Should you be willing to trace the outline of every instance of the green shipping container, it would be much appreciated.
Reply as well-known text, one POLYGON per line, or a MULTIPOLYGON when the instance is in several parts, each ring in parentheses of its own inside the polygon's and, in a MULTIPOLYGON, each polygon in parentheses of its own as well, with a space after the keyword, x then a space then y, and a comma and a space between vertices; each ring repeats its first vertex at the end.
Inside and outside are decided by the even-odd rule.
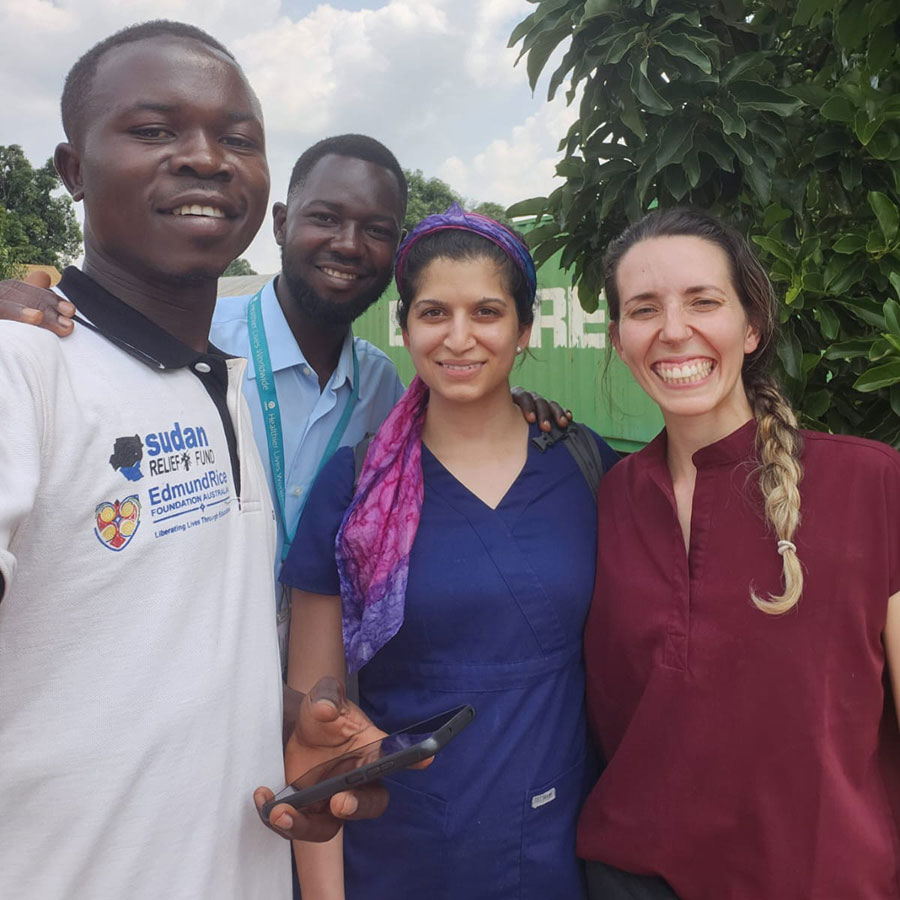
MULTIPOLYGON (((644 393, 608 346, 605 303, 592 315, 583 311, 565 273, 560 269, 557 254, 538 270, 538 300, 529 353, 514 367, 512 381, 556 401, 573 411, 575 418, 593 428, 619 450, 629 452, 639 449, 662 429, 662 419, 657 407, 644 393)), ((354 323, 354 332, 384 350, 395 363, 403 381, 408 384, 414 374, 395 316, 396 292, 392 285, 381 300, 354 323)))

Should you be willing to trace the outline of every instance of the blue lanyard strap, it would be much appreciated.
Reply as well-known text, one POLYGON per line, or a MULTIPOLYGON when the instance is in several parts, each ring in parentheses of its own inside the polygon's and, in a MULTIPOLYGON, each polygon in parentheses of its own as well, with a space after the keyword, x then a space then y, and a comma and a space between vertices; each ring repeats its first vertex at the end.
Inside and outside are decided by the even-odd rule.
MULTIPOLYGON (((256 374, 256 383, 262 410, 269 455, 270 465, 285 537, 282 558, 285 559, 296 532, 299 516, 292 526, 287 520, 285 478, 285 454, 280 409, 262 317, 260 289, 251 300, 248 307, 248 327, 251 354, 256 374)), ((359 366, 355 342, 351 340, 353 368, 353 379, 350 397, 318 463, 315 473, 316 477, 337 449, 344 434, 359 396, 359 366)), ((308 489, 301 505, 300 516, 309 494, 308 489)))

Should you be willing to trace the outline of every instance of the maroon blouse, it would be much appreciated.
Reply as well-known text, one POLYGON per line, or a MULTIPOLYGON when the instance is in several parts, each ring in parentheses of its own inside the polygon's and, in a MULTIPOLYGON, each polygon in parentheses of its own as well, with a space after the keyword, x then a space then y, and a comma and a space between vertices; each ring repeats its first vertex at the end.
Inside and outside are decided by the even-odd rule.
POLYGON ((887 682, 882 638, 889 596, 900 590, 900 454, 885 445, 850 437, 805 432, 802 522, 794 541, 805 570, 805 588, 798 607, 781 617, 756 610, 748 597, 751 583, 759 595, 781 593, 781 559, 762 519, 762 505, 753 471, 755 426, 752 422, 693 456, 697 468, 689 555, 685 551, 668 467, 665 432, 641 452, 619 463, 600 483, 597 583, 585 634, 588 711, 593 733, 609 763, 585 804, 579 823, 578 855, 634 872, 662 875, 683 900, 862 900, 900 897, 900 738, 887 682))

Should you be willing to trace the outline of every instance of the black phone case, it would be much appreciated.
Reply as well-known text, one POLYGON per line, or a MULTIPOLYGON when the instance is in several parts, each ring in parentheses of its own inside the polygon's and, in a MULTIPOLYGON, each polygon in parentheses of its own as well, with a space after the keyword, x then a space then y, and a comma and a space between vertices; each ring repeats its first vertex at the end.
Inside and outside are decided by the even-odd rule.
MULTIPOLYGON (((359 787, 434 755, 471 722, 475 715, 474 707, 467 705, 430 718, 435 719, 453 713, 452 718, 422 741, 339 775, 333 776, 283 797, 277 797, 263 805, 260 811, 264 821, 268 821, 270 812, 275 806, 284 803, 298 809, 309 806, 329 798, 340 791, 359 787)), ((334 758, 331 762, 337 765, 345 758, 352 760, 365 752, 366 746, 350 753, 334 758)), ((395 733, 414 732, 431 719, 412 725, 395 733)), ((381 743, 386 738, 367 746, 381 743)))

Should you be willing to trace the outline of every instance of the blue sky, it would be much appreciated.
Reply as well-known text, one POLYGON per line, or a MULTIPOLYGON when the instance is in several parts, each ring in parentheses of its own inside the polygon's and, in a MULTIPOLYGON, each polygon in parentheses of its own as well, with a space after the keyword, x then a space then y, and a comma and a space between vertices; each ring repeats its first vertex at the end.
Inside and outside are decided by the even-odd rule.
MULTIPOLYGON (((405 167, 443 178, 467 198, 505 203, 553 190, 557 145, 574 116, 562 101, 546 104, 546 78, 532 97, 523 65, 513 66, 517 51, 505 48, 512 28, 534 8, 527 0, 335 0, 329 3, 277 0, 4 0, 0 9, 0 144, 20 143, 35 165, 47 159, 62 136, 57 103, 65 73, 77 57, 103 36, 134 22, 163 17, 195 23, 226 43, 240 60, 263 103, 267 126, 273 202, 283 197, 292 163, 305 147, 324 136, 351 131, 366 132, 388 144, 405 167)), ((268 222, 246 254, 257 271, 276 272, 279 260, 268 222)))

